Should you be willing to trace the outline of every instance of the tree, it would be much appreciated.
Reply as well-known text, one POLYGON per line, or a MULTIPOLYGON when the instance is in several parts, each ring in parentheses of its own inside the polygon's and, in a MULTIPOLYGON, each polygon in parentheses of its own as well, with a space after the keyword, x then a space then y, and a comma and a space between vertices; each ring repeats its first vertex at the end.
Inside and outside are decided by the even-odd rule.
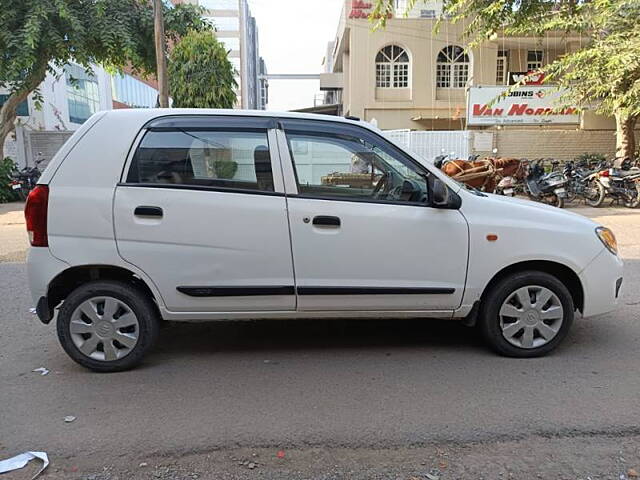
POLYGON ((170 90, 172 95, 174 107, 211 108, 233 108, 236 101, 235 89, 237 85, 234 76, 234 68, 228 58, 228 54, 221 42, 210 32, 190 32, 175 46, 170 55, 169 68, 170 90))
MULTIPOLYGON (((541 69, 546 75, 546 80, 568 91, 563 97, 564 103, 573 103, 607 116, 614 116, 616 120, 616 147, 617 165, 626 157, 632 158, 635 152, 634 128, 640 115, 640 20, 640 0, 445 0, 445 12, 452 22, 466 20, 465 35, 472 47, 500 35, 530 35, 541 36, 550 32, 559 32, 579 34, 584 38, 580 48, 564 55, 541 69)), ((372 16, 377 15, 376 26, 384 27, 384 14, 393 11, 393 0, 376 0, 375 9, 372 16)), ((414 6, 417 0, 410 0, 409 9, 414 6)))
MULTIPOLYGON (((128 65, 137 73, 145 75, 153 74, 156 69, 154 41, 154 21, 152 4, 147 0, 32 0, 26 1, 0 0, 0 78, 0 86, 9 89, 10 95, 0 110, 0 158, 3 158, 4 141, 14 128, 17 106, 33 93, 36 100, 40 99, 37 90, 48 72, 55 73, 55 67, 60 68, 73 61, 89 69, 91 64, 99 64, 111 69, 119 70, 128 65)), ((174 42, 191 30, 206 30, 211 28, 201 17, 201 9, 190 5, 180 5, 173 7, 163 3, 166 34, 169 41, 174 42)))

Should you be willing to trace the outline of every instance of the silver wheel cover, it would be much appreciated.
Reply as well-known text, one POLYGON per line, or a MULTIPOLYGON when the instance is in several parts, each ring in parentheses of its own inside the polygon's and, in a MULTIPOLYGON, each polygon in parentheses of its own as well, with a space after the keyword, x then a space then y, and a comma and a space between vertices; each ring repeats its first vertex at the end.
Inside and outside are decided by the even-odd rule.
POLYGON ((138 342, 140 329, 138 319, 129 306, 121 300, 106 296, 93 297, 85 301, 76 308, 71 317, 70 326, 71 339, 80 352, 91 359, 108 362, 118 360, 126 356, 131 352, 138 342))
POLYGON ((530 349, 541 347, 555 338, 561 328, 564 318, 564 313, 561 301, 556 294, 546 287, 532 285, 519 288, 508 295, 499 311, 500 327, 504 338, 511 344, 519 348, 530 349))

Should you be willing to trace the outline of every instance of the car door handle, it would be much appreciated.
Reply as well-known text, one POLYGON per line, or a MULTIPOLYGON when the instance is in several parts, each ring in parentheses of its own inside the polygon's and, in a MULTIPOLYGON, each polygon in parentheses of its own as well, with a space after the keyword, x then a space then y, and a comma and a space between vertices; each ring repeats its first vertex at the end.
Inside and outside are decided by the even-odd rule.
POLYGON ((135 208, 134 215, 138 216, 155 217, 163 217, 163 212, 162 208, 153 206, 139 206, 135 208))
POLYGON ((319 226, 323 226, 340 227, 341 225, 341 221, 339 217, 333 216, 317 216, 313 218, 313 225, 319 226))

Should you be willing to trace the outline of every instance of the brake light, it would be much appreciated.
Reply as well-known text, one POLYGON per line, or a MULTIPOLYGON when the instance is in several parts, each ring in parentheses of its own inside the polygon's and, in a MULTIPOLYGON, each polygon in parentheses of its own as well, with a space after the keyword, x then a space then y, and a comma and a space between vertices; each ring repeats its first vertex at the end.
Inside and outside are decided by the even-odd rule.
POLYGON ((599 174, 600 177, 609 177, 610 175, 610 171, 608 170, 603 170, 605 171, 601 171, 599 174))
POLYGON ((47 219, 49 188, 45 185, 38 185, 29 193, 25 208, 25 216, 27 229, 31 246, 36 247, 48 247, 47 219))

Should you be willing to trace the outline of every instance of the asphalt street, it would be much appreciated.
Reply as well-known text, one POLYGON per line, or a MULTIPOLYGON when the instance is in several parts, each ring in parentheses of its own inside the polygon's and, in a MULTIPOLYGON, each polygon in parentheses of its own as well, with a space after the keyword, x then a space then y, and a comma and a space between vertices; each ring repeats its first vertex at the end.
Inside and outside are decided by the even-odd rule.
MULTIPOLYGON (((595 318, 577 320, 567 340, 551 357, 519 361, 500 357, 487 350, 474 331, 454 322, 426 320, 381 320, 343 321, 310 320, 171 325, 163 329, 158 346, 138 370, 117 374, 94 374, 74 364, 59 347, 53 325, 44 326, 31 313, 24 263, 0 263, 0 459, 28 450, 45 450, 61 465, 81 464, 81 473, 123 464, 133 465, 145 458, 169 458, 214 453, 224 449, 261 452, 283 449, 301 452, 330 448, 366 451, 367 464, 376 463, 370 453, 387 449, 423 448, 439 444, 452 446, 512 442, 518 445, 586 438, 572 447, 574 456, 582 443, 602 452, 631 441, 637 456, 640 436, 640 213, 624 209, 580 210, 615 230, 626 262, 623 305, 617 312, 595 318), (33 370, 43 366, 51 372, 44 377, 33 370), (65 423, 64 416, 75 416, 74 422, 65 423)), ((72 471, 53 469, 48 475, 72 471)), ((638 459, 625 459, 629 467, 638 459)))

